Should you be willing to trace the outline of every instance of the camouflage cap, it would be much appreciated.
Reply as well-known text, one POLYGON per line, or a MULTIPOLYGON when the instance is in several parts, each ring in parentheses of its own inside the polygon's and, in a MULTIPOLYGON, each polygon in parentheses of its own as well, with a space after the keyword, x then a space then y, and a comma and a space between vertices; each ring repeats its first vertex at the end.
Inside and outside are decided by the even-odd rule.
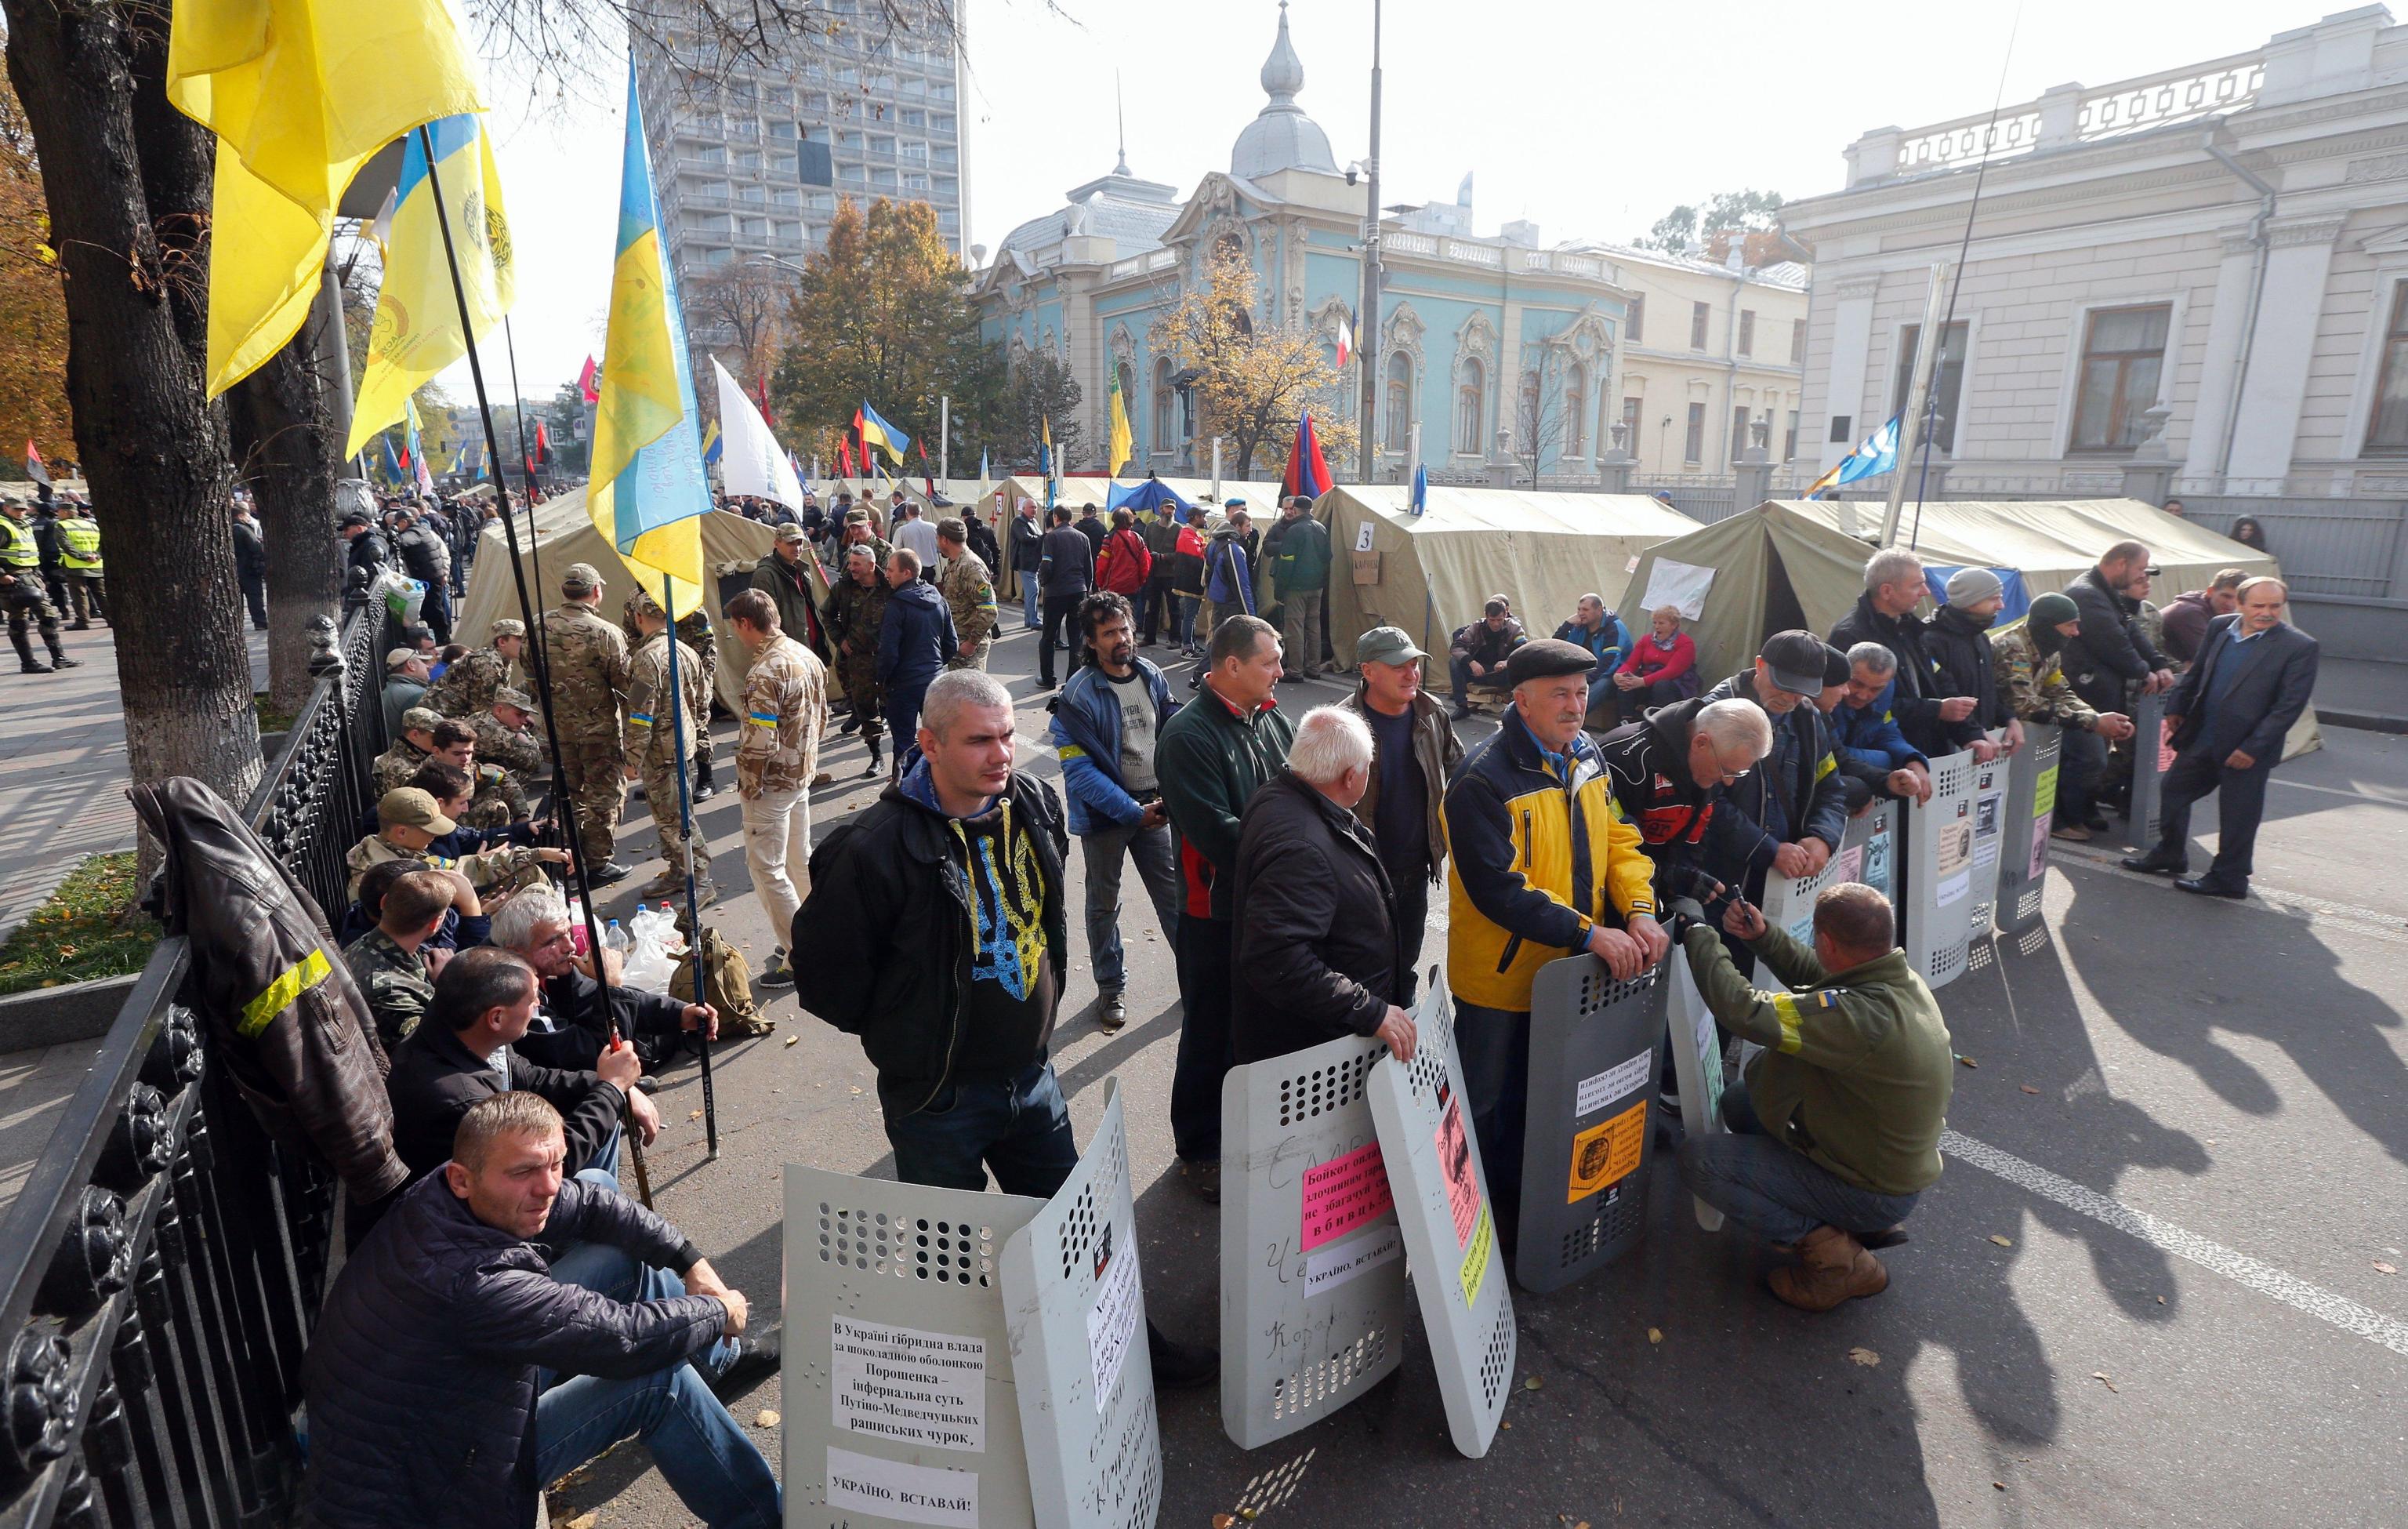
POLYGON ((490 634, 493 639, 507 637, 523 638, 526 634, 525 625, 518 618, 501 618, 492 624, 490 634))
POLYGON ((800 543, 807 540, 807 534, 799 525, 789 522, 781 524, 775 527, 774 534, 777 542, 787 544, 800 543))
POLYGON ((533 712, 536 708, 532 698, 523 690, 506 686, 496 690, 494 703, 509 705, 525 712, 533 712))
POLYGON ((388 671, 396 670, 408 662, 420 656, 419 651, 413 647, 398 647, 388 651, 385 656, 385 666, 388 671))
POLYGON ((399 826, 417 828, 437 835, 450 834, 457 825, 445 815, 431 793, 420 788, 405 786, 387 792, 378 802, 380 829, 399 826))
POLYGON ((864 510, 856 509, 848 512, 845 516, 846 525, 868 525, 872 521, 869 513, 864 510))
POLYGON ((660 616, 666 613, 663 608, 648 590, 640 587, 629 598, 628 604, 633 611, 647 617, 660 616))
POLYGON ((441 713, 432 708, 421 706, 414 706, 405 710, 401 718, 403 732, 417 730, 432 730, 446 720, 441 713))
POLYGON ((581 561, 568 566, 563 574, 562 586, 565 592, 585 593, 602 587, 606 581, 595 566, 581 561))

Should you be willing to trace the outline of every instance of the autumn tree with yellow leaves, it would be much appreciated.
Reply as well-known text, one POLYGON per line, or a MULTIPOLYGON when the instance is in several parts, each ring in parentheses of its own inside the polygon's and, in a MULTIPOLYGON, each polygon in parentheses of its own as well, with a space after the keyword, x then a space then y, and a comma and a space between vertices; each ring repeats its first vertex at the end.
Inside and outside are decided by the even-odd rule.
POLYGON ((32 137, 12 90, 0 79, 0 460, 15 466, 23 442, 30 440, 52 462, 76 456, 65 386, 66 317, 56 254, 50 243, 50 227, 32 137))
POLYGON ((1235 478, 1252 479, 1258 452, 1264 456, 1263 476, 1275 476, 1282 470, 1299 419, 1310 411, 1326 457, 1332 462, 1352 458, 1357 438, 1354 423, 1340 417, 1340 379, 1325 337, 1303 325, 1277 323, 1257 313, 1258 280, 1245 251, 1231 243, 1215 251, 1203 285, 1187 290, 1177 305, 1150 326, 1150 346, 1193 374, 1198 437, 1224 435, 1235 448, 1235 478))

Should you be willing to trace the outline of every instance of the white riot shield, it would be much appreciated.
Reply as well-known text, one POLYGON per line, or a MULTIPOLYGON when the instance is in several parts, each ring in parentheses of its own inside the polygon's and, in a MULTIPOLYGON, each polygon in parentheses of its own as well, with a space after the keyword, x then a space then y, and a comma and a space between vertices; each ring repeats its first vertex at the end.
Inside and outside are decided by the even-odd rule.
MULTIPOLYGON (((1685 952, 1676 945, 1666 958, 1670 975, 1666 983, 1665 1023, 1682 1104, 1682 1124, 1685 1134, 1713 1134, 1725 1130, 1719 1106, 1725 1082, 1718 1026, 1700 995, 1685 952)), ((1699 1226, 1707 1232, 1719 1232, 1725 1220, 1724 1213, 1693 1195, 1693 1212, 1699 1226)))
POLYGON ((1657 1038, 1663 1031, 1664 966, 1628 981, 1616 981, 1601 960, 1584 952, 1543 965, 1533 981, 1521 1209, 1513 1273, 1525 1289, 1539 1292, 1558 1289, 1602 1267, 1643 1236, 1652 1145, 1647 1115, 1657 1038))
POLYGON ((2157 844, 2160 830, 2161 778, 2172 763, 2173 752, 2170 745, 2172 730, 2165 714, 2165 693, 2138 696, 2131 704, 2131 718, 2136 731, 2128 745, 2135 753, 2128 821, 2131 844, 2144 851, 2157 844))
POLYGON ((1001 1262, 1011 1349, 1018 1366, 1020 1420, 1026 1438, 1028 1477, 1038 1522, 1051 1529, 1152 1529, 1162 1503, 1162 1465, 1119 1082, 1107 1080, 1103 1118, 1066 1182, 1005 1244, 1001 1262))
POLYGON ((1221 1205, 1221 1390, 1224 1430, 1240 1449, 1256 1449, 1319 1420, 1389 1375, 1402 1360, 1402 1330, 1411 1305, 1399 1228, 1364 1085, 1385 1045, 1351 1036, 1230 1071, 1223 1085, 1223 1198, 1221 1205))
POLYGON ((784 1482, 787 1529, 915 1525, 1018 1529, 1042 1522, 1033 1504, 998 1260, 1007 1238, 1043 1206, 1035 1199, 929 1188, 790 1165, 785 1170, 784 1309, 784 1482))
POLYGON ((1971 798, 1973 836, 1968 924, 1968 966, 1976 968, 1987 963, 1998 893, 2006 797, 2013 768, 2013 757, 2002 755, 1988 763, 1974 765, 1971 798))
POLYGON ((1488 1450, 1512 1387, 1517 1340, 1513 1311, 1455 1036, 1455 1017, 1449 992, 1434 985, 1416 1008, 1417 1049, 1412 1064, 1383 1059, 1373 1069, 1367 1086, 1445 1410, 1452 1442, 1466 1456, 1478 1459, 1488 1450))
MULTIPOLYGON (((1796 878, 1769 877, 1761 908, 1770 927, 1784 930, 1801 944, 1812 947, 1813 906, 1824 888, 1845 882, 1862 882, 1894 899, 1893 851, 1898 803, 1885 801, 1849 820, 1838 853, 1814 876, 1796 878)), ((1761 961, 1756 962, 1756 981, 1760 987, 1780 988, 1783 985, 1761 961)))
MULTIPOLYGON (((1904 945, 1912 964, 1934 990, 1946 985, 1965 971, 1975 827, 1972 801, 1974 763, 1970 750, 1930 760, 1931 795, 1928 801, 1906 808, 1906 848, 1912 858, 1905 886, 1904 945)), ((1892 891, 1894 906, 1901 900, 1892 891)))
POLYGON ((2010 773, 2000 852, 2000 881, 1995 916, 1997 933, 2022 945, 2027 937, 2040 936, 2042 893, 2062 749, 2062 733, 2057 725, 2027 723, 2027 745, 2016 755, 2010 773))

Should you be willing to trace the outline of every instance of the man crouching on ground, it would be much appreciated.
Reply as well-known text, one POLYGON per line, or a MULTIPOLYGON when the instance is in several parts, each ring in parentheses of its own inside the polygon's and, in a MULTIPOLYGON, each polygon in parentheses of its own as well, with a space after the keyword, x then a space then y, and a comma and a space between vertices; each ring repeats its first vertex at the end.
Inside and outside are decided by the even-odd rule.
POLYGON ((1719 1102, 1729 1134, 1691 1133, 1680 1150, 1680 1169, 1693 1193, 1802 1262, 1771 1271, 1772 1293, 1799 1309, 1820 1312, 1886 1289, 1887 1270, 1864 1244, 1885 1246, 1942 1168, 1938 1144, 1953 1086, 1952 1041, 1934 996, 1896 945, 1892 909, 1881 893, 1859 883, 1827 887, 1815 903, 1813 949, 1768 925, 1759 908, 1734 900, 1723 922, 1796 991, 1757 991, 1742 976, 1711 926, 1693 924, 1683 940, 1703 1000, 1722 1025, 1767 1047, 1719 1102))

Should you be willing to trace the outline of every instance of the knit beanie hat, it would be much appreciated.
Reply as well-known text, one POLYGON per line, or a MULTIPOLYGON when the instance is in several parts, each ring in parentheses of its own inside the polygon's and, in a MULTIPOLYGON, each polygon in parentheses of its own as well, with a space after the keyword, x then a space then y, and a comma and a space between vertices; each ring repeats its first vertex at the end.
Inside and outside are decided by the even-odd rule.
POLYGON ((1965 611, 2003 592, 2002 581, 1987 568, 1969 567, 1959 570, 1947 580, 1946 586, 1947 604, 1965 611))

